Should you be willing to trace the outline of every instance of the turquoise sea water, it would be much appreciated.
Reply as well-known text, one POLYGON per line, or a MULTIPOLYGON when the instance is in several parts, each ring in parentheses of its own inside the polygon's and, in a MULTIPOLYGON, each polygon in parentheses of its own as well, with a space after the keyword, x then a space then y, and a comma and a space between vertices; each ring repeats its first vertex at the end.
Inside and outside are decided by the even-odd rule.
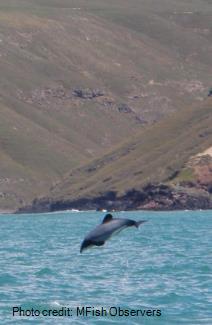
POLYGON ((103 220, 104 213, 92 212, 67 212, 44 214, 14 215, 0 215, 1 226, 0 231, 0 324, 26 324, 30 323, 45 324, 161 324, 165 325, 182 324, 212 324, 212 211, 199 211, 193 212, 185 211, 183 212, 132 212, 114 213, 114 216, 130 218, 136 220, 143 219, 150 220, 138 229, 132 228, 126 229, 110 240, 102 247, 92 249, 79 253, 80 244, 86 233, 103 220), (91 307, 92 312, 104 309, 103 316, 90 315, 86 316, 77 315, 78 307, 91 307), (139 310, 138 314, 149 310, 148 315, 140 315, 122 316, 123 311, 139 310), (41 316, 19 316, 21 307, 21 313, 32 313, 32 309, 41 316), (13 317, 13 307, 17 307, 15 315, 13 317), (51 316, 43 316, 42 312, 51 314, 51 316), (161 316, 156 315, 157 311, 161 311, 161 316))

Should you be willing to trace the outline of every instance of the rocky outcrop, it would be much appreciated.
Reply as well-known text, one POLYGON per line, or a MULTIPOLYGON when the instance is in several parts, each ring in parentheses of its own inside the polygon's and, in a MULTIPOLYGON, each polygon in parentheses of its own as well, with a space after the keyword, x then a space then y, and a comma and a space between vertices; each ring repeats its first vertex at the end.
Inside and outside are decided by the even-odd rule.
POLYGON ((127 113, 131 113, 134 111, 125 103, 120 104, 118 107, 118 111, 120 112, 127 113))
POLYGON ((67 100, 71 101, 77 99, 94 99, 98 97, 105 96, 105 92, 101 90, 97 88, 98 89, 84 88, 76 88, 72 89, 66 88, 61 84, 60 84, 56 86, 49 86, 42 88, 37 88, 33 90, 29 93, 25 93, 21 90, 20 89, 16 92, 17 98, 24 101, 25 102, 33 104, 44 105, 49 104, 58 100, 63 101, 67 101, 67 100))
POLYGON ((82 99, 92 99, 98 97, 104 96, 105 95, 103 91, 99 89, 87 89, 89 88, 84 89, 80 88, 76 88, 75 90, 74 88, 73 95, 76 97, 78 97, 82 99))
POLYGON ((118 196, 116 192, 110 191, 101 195, 91 198, 82 198, 75 200, 68 199, 64 200, 63 199, 55 200, 48 198, 37 199, 33 201, 32 205, 22 208, 17 211, 18 213, 33 212, 50 212, 70 209, 89 210, 100 210, 105 209, 110 211, 114 210, 118 211, 123 210, 139 210, 143 209, 148 210, 176 210, 189 209, 193 210, 198 209, 212 209, 212 197, 210 192, 200 189, 195 190, 193 189, 188 189, 181 187, 173 187, 162 184, 149 184, 141 190, 132 189, 128 191, 122 196, 118 196))
POLYGON ((208 92, 208 97, 212 97, 212 88, 210 88, 208 92))

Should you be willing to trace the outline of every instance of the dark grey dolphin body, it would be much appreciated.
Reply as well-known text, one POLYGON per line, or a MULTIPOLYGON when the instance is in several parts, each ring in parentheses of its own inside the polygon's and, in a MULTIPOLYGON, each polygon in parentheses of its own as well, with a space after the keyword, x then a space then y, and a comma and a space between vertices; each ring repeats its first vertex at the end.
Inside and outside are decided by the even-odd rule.
POLYGON ((119 232, 124 229, 128 227, 135 226, 137 229, 141 223, 147 222, 145 220, 137 221, 121 218, 113 218, 112 214, 107 214, 103 220, 104 221, 90 232, 88 234, 84 239, 81 245, 80 252, 80 253, 86 248, 93 246, 100 246, 104 245, 105 241, 109 239, 113 234, 119 232))

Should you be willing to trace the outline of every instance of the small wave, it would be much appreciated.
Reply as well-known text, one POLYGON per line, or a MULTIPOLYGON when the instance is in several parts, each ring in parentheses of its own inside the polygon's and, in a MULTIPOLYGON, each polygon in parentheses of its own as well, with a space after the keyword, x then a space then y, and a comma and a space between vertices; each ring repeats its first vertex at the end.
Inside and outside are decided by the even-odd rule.
POLYGON ((9 274, 1 274, 0 277, 0 286, 13 285, 17 283, 17 278, 9 274))
POLYGON ((52 304, 54 306, 60 307, 61 306, 62 308, 63 304, 62 306, 58 301, 53 301, 52 304))
POLYGON ((45 276, 54 275, 54 273, 50 268, 44 267, 46 268, 43 268, 36 272, 35 274, 37 277, 41 277, 45 276))

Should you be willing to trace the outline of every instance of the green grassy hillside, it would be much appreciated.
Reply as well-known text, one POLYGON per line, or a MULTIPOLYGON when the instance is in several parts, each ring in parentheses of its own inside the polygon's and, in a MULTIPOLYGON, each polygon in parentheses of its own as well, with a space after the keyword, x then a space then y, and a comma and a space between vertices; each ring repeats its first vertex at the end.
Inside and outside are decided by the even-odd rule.
POLYGON ((150 125, 176 111, 182 110, 192 103, 201 103, 211 85, 211 56, 212 52, 211 37, 211 7, 208 1, 164 0, 153 1, 123 0, 108 1, 96 0, 1 0, 0 5, 0 114, 0 209, 14 208, 26 204, 36 196, 42 195, 67 172, 96 158, 150 125))

